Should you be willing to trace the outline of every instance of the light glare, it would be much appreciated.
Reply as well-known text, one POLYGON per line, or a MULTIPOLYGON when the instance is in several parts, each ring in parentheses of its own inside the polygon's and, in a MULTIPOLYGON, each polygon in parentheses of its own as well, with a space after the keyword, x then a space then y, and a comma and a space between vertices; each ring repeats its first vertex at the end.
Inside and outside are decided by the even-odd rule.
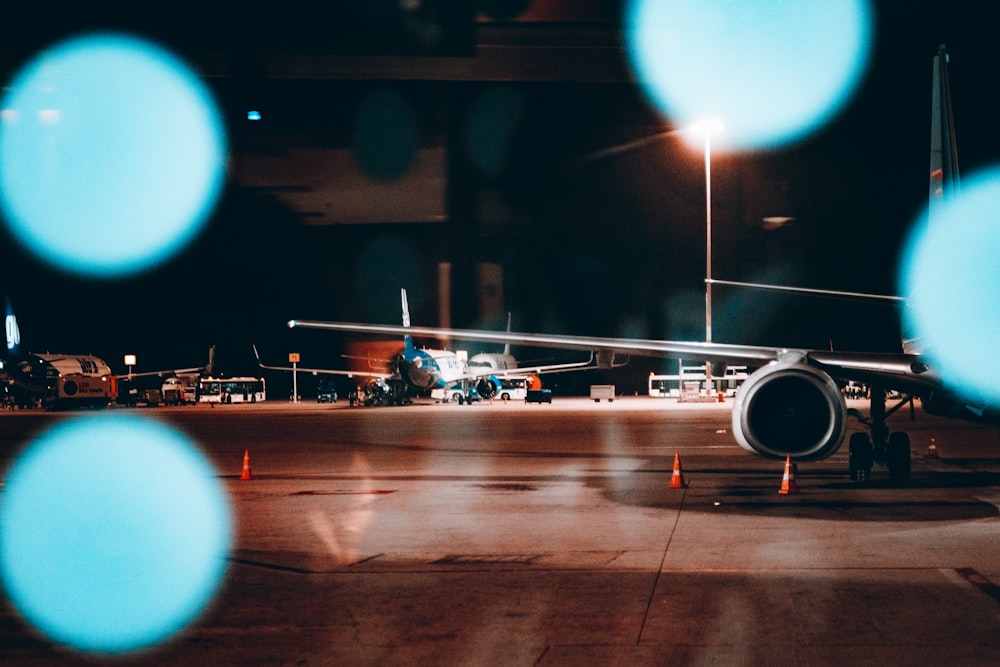
POLYGON ((1000 208, 1000 166, 963 179, 961 192, 927 209, 911 232, 900 265, 901 292, 908 297, 904 320, 907 335, 918 340, 926 355, 940 365, 946 385, 964 396, 1000 404, 1000 385, 996 383, 995 369, 1000 361, 1000 348, 995 344, 1000 332, 1000 311, 991 300, 1000 290, 1000 275, 996 260, 1000 253, 1000 228, 996 223, 996 213, 1000 208))
POLYGON ((61 270, 102 277, 113 277, 148 269, 184 247, 203 226, 224 183, 226 144, 221 115, 205 86, 187 66, 155 44, 119 34, 96 34, 70 39, 38 54, 15 75, 0 106, 0 206, 15 238, 29 250, 61 270))
POLYGON ((800 139, 827 121, 843 104, 867 66, 872 38, 872 11, 867 0, 846 0, 842 2, 804 3, 793 0, 632 0, 626 10, 625 35, 629 56, 635 75, 650 101, 678 125, 687 126, 701 117, 725 118, 727 128, 721 146, 734 150, 771 149, 800 139))
POLYGON ((80 418, 60 423, 36 439, 16 460, 6 480, 0 512, 0 575, 10 600, 25 619, 51 639, 80 650, 103 653, 122 653, 150 647, 169 638, 199 614, 214 594, 224 573, 231 535, 228 501, 210 465, 182 434, 160 423, 135 417, 105 416, 80 418))

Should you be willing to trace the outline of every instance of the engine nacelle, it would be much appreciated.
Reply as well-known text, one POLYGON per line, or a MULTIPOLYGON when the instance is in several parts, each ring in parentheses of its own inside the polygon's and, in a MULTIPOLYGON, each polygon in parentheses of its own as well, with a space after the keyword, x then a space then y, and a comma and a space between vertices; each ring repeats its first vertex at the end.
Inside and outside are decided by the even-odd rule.
POLYGON ((476 384, 476 390, 481 398, 487 400, 496 396, 499 389, 499 381, 492 377, 481 378, 476 384))
POLYGON ((834 453, 843 441, 846 429, 847 410, 843 395, 831 377, 821 370, 808 364, 800 354, 791 354, 753 373, 738 390, 732 415, 734 434, 740 446, 746 450, 769 458, 784 459, 789 456, 796 460, 814 460, 824 458, 834 453))

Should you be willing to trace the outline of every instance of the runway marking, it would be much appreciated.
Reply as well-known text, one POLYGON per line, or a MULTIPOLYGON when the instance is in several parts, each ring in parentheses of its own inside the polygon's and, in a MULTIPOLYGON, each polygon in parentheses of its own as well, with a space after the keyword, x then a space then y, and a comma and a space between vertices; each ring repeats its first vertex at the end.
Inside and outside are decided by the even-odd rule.
POLYGON ((290 572, 300 574, 309 574, 313 572, 308 569, 280 565, 245 559, 231 557, 229 560, 234 563, 266 569, 279 571, 290 572))
MULTIPOLYGON (((739 449, 738 445, 734 444, 728 444, 726 445, 685 445, 681 447, 686 451, 699 450, 715 450, 722 449, 735 451, 739 449)), ((650 445, 646 446, 634 447, 635 449, 650 450, 661 450, 669 448, 664 445, 650 445)))
POLYGON ((687 485, 681 491, 681 498, 680 503, 670 522, 669 534, 660 559, 660 564, 655 576, 649 595, 646 602, 646 606, 635 642, 637 646, 642 643, 644 633, 652 611, 653 602, 662 576, 664 572, 664 567, 670 547, 677 529, 687 496, 687 485))
POLYGON ((320 491, 308 490, 306 491, 300 491, 289 494, 293 496, 314 495, 381 495, 395 493, 397 490, 373 490, 351 491, 320 491))
POLYGON ((508 491, 516 492, 521 491, 533 491, 538 490, 538 487, 529 484, 521 483, 492 483, 488 484, 477 484, 473 486, 487 490, 508 491))
POLYGON ((981 494, 974 496, 975 499, 980 501, 995 506, 1000 512, 1000 494, 988 495, 981 494))
POLYGON ((995 600, 1000 603, 1000 585, 995 584, 986 577, 973 568, 969 567, 963 568, 955 568, 954 572, 958 574, 963 580, 995 600))
POLYGON ((507 554, 493 555, 447 555, 432 562, 435 565, 472 565, 495 564, 517 564, 530 565, 543 556, 538 554, 526 555, 507 554))

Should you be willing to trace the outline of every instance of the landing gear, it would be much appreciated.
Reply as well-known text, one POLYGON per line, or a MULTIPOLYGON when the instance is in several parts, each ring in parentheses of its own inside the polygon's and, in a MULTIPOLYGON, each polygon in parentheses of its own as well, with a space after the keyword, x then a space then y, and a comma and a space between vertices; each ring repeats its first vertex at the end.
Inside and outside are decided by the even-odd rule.
POLYGON ((888 468, 890 479, 897 481, 907 481, 911 473, 911 448, 909 436, 904 432, 894 432, 890 434, 886 423, 887 417, 894 413, 902 406, 909 403, 912 410, 912 399, 907 397, 890 410, 886 411, 885 392, 879 387, 872 386, 871 391, 871 407, 870 416, 866 423, 870 426, 871 435, 861 432, 852 434, 849 443, 849 471, 852 481, 869 482, 873 462, 883 464, 888 468))

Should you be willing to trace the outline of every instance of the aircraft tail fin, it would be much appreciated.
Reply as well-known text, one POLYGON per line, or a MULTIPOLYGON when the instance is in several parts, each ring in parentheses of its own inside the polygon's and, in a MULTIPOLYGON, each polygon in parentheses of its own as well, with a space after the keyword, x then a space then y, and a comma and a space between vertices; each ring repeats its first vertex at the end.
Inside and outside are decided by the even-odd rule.
POLYGON ((11 359, 16 358, 20 355, 20 334, 15 315, 9 298, 6 298, 5 324, 6 352, 7 357, 11 359))
MULTIPOLYGON (((941 44, 933 59, 932 74, 931 127, 929 190, 928 214, 932 220, 937 208, 947 200, 959 194, 960 190, 960 178, 948 67, 949 60, 945 45, 941 44)), ((907 338, 902 341, 902 352, 909 354, 920 354, 923 350, 923 344, 920 338, 907 338)))
MULTIPOLYGON (((511 346, 509 342, 504 344, 503 355, 510 355, 511 346)), ((506 331, 508 334, 511 333, 511 314, 512 313, 508 312, 507 325, 506 331)))
POLYGON ((932 206, 957 193, 960 187, 960 179, 948 73, 948 56, 943 43, 933 60, 932 112, 931 117, 930 185, 930 202, 932 206))
MULTIPOLYGON (((411 325, 407 297, 407 293, 405 288, 401 288, 402 321, 403 327, 410 327, 411 325)), ((404 347, 407 351, 413 348, 412 337, 409 335, 404 335, 404 347)))

